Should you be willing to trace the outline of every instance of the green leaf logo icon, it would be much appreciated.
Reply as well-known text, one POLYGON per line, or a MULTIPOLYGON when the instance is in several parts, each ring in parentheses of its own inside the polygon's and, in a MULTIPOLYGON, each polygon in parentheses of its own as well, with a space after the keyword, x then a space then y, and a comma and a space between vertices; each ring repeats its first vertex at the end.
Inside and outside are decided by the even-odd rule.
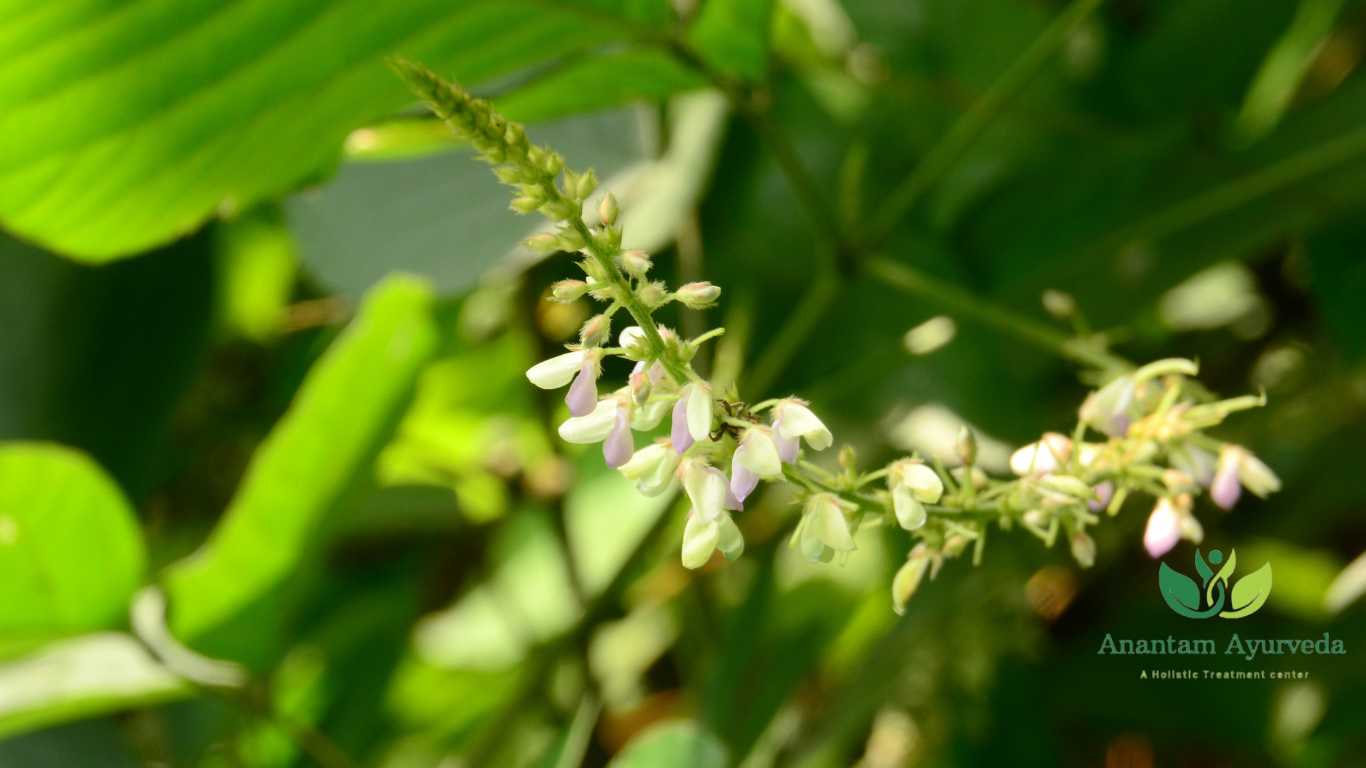
POLYGON ((1237 581, 1232 581, 1237 562, 1236 551, 1231 551, 1226 563, 1220 550, 1211 550, 1207 560, 1197 548, 1194 559, 1195 570, 1200 578, 1199 583, 1162 562, 1159 568, 1159 587, 1164 600, 1175 613, 1193 619, 1219 618, 1236 619, 1251 615, 1261 608, 1270 593, 1272 585, 1272 571, 1269 562, 1237 581), (1211 566, 1219 567, 1216 572, 1211 566))

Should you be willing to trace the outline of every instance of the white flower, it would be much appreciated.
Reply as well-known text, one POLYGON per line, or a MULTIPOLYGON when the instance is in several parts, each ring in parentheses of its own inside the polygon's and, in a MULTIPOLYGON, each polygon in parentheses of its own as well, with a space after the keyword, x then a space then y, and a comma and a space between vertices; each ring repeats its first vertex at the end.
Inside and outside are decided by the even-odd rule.
POLYGON ((906 530, 916 530, 925 524, 928 515, 923 504, 938 502, 943 495, 943 482, 933 469, 919 461, 907 459, 895 462, 888 468, 888 484, 893 500, 893 508, 899 524, 906 530))
POLYGON ((915 546, 909 554, 906 562, 898 571, 894 578, 892 585, 893 607, 896 614, 903 615, 907 604, 917 589, 930 563, 931 555, 925 544, 921 543, 915 546))
POLYGON ((655 496, 664 492, 671 486, 680 457, 667 442, 656 442, 635 452, 629 460, 618 469, 622 475, 636 483, 637 490, 646 496, 655 496))
POLYGON ((807 406, 804 402, 794 398, 787 398, 775 404, 773 422, 775 430, 781 437, 791 440, 804 439, 813 450, 824 450, 832 444, 833 436, 823 423, 807 406))
POLYGON ((684 488, 692 504, 693 511, 705 521, 714 521, 724 514, 727 497, 728 485, 725 475, 719 470, 706 464, 702 459, 690 458, 684 460, 680 465, 679 470, 684 488))
POLYGON ((526 376, 531 383, 541 389, 556 389, 567 385, 581 369, 586 355, 586 351, 580 350, 565 353, 548 359, 536 364, 526 371, 526 376))
POLYGON ((642 360, 649 351, 648 347, 647 338, 643 330, 638 326, 633 325, 622 329, 618 338, 618 344, 625 352, 628 359, 637 360, 642 360))
POLYGON ((598 402, 595 408, 586 415, 569 418, 558 427, 558 434, 567 442, 581 444, 589 444, 601 442, 611 434, 616 423, 616 417, 621 404, 614 398, 607 398, 598 402))
POLYGON ((1012 472, 1019 476, 1039 475, 1055 471, 1069 460, 1072 448, 1071 440, 1064 435, 1054 432, 1048 432, 1043 435, 1040 440, 1021 447, 1012 454, 1009 461, 1012 472))
POLYGON ((768 430, 763 427, 756 426, 747 429, 735 452, 735 460, 762 479, 773 480, 782 477, 782 464, 778 450, 768 430))
POLYGON ((845 507, 851 505, 831 493, 818 493, 812 495, 806 503, 802 518, 792 538, 805 556, 814 561, 827 562, 833 559, 836 553, 845 553, 856 549, 845 513, 845 507))
POLYGON ((1121 436, 1127 432, 1130 422, 1128 410, 1134 399, 1136 384, 1132 376, 1122 376, 1113 380, 1097 391, 1090 394, 1079 409, 1079 419, 1102 433, 1112 436, 1121 436))

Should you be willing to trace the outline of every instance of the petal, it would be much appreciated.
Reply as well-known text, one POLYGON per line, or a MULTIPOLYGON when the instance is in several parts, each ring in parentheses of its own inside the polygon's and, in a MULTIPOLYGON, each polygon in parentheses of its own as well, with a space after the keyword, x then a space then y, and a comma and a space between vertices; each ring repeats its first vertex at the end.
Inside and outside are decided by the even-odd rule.
POLYGON ((906 605, 917 589, 929 563, 929 558, 922 553, 912 551, 912 555, 898 571, 893 580, 892 589, 894 611, 899 615, 904 614, 906 605))
POLYGON ((619 404, 614 398, 603 399, 588 415, 569 418, 559 426, 558 431, 561 438, 570 443, 587 444, 601 442, 613 431, 619 404))
POLYGON ((910 488, 900 484, 892 493, 894 510, 897 519, 902 528, 908 531, 914 531, 924 525, 927 519, 927 512, 910 488))
POLYGON ((632 456, 634 449, 633 439, 625 409, 618 409, 615 418, 613 429, 603 444, 603 451, 605 463, 611 468, 616 468, 625 464, 632 456))
POLYGON ((790 464, 796 461, 800 446, 798 439, 783 436, 777 429, 774 429, 772 435, 773 440, 778 452, 781 462, 790 464))
POLYGON ((775 407, 775 423, 779 432, 789 438, 803 438, 815 450, 823 450, 832 444, 833 436, 823 423, 807 406, 796 400, 789 399, 781 402, 775 407))
POLYGON ((1240 480, 1245 487, 1254 494, 1260 497, 1264 497, 1281 489, 1281 481, 1267 465, 1250 452, 1243 451, 1238 464, 1238 473, 1240 480))
POLYGON ((686 524, 682 544, 682 563, 686 568, 693 569, 700 568, 710 560, 719 540, 719 526, 715 520, 705 521, 696 514, 690 514, 686 524))
POLYGON ((1174 509, 1168 499, 1164 498, 1158 501, 1148 519, 1144 535, 1144 545, 1150 556, 1154 558, 1161 557, 1173 548, 1180 537, 1179 523, 1174 509))
POLYGON ((729 515, 724 515, 717 523, 719 530, 717 546, 727 560, 737 560, 744 551, 744 539, 738 527, 729 515))
POLYGON ((669 447, 660 443, 653 443, 635 452, 628 461, 618 468, 621 474, 631 480, 637 480, 654 474, 661 463, 665 461, 666 455, 673 452, 669 447))
POLYGON ((902 470, 903 483, 913 491, 917 500, 924 503, 937 503, 942 496, 944 488, 942 480, 934 469, 922 463, 909 463, 904 466, 902 470))
POLYGON ((1218 470, 1215 474, 1211 482, 1209 491, 1211 500, 1222 509, 1229 510, 1235 506, 1241 494, 1241 485, 1239 480, 1237 468, 1235 463, 1221 462, 1218 470))
POLYGON ((738 503, 742 503, 753 491, 757 486, 760 477, 740 463, 738 450, 732 461, 730 491, 738 503))
POLYGON ((704 441, 709 439, 712 422, 712 401, 710 389, 704 385, 696 383, 688 386, 686 413, 687 426, 690 434, 695 441, 704 441))
POLYGON ((823 544, 837 551, 848 551, 856 549, 845 517, 839 506, 832 499, 820 498, 815 506, 812 518, 808 525, 813 528, 815 533, 823 544))
POLYGON ((767 480, 775 479, 782 476, 782 461, 777 448, 767 431, 761 428, 750 428, 745 434, 734 454, 734 463, 742 466, 757 476, 767 480))
POLYGON ((542 389, 556 389, 569 383, 582 366, 587 353, 581 350, 558 355, 536 364, 526 371, 526 376, 531 383, 542 389))
POLYGON ((648 402, 644 405, 635 409, 632 416, 631 428, 640 431, 650 431, 657 427, 662 420, 664 415, 669 411, 670 405, 669 401, 656 399, 648 402))
POLYGON ((707 465, 702 461, 694 459, 688 462, 683 473, 683 485, 693 505, 694 511, 705 520, 715 520, 723 514, 729 488, 725 475, 715 468, 707 465))
POLYGON ((673 407, 671 417, 671 441, 675 451, 681 454, 687 450, 694 442, 687 424, 686 414, 687 398, 681 395, 673 407))
POLYGON ((566 395, 565 401, 572 415, 577 416, 585 416, 593 410, 598 398, 596 383, 597 377, 597 368, 591 359, 585 359, 580 371, 573 381, 566 395))

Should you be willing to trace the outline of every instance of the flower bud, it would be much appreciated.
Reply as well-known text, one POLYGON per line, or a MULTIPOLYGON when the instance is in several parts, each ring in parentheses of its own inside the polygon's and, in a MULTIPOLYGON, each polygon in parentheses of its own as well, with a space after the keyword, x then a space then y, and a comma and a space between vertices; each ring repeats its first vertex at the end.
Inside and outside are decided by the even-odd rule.
POLYGON ((1079 409, 1079 419, 1103 434, 1114 436, 1122 436, 1127 432, 1130 422, 1128 410, 1134 399, 1136 385, 1133 377, 1122 376, 1113 380, 1097 391, 1090 394, 1079 409))
POLYGON ((580 201, 586 200, 596 189, 598 185, 598 180, 595 171, 591 168, 577 177, 574 184, 573 195, 580 201))
POLYGON ((1024 513, 1022 519, 1025 524, 1033 528, 1043 528, 1048 522, 1049 517, 1047 512, 1042 509, 1031 509, 1024 513))
POLYGON ((1042 304, 1046 311, 1055 318, 1064 320, 1074 316, 1077 308, 1075 298, 1070 294, 1054 289, 1046 289, 1042 295, 1042 304))
POLYGON ((693 309, 702 309, 712 306, 717 300, 721 292, 720 288, 708 282, 691 282, 683 285, 674 294, 676 299, 687 307, 693 309))
POLYGON ((520 195, 513 198, 509 205, 510 209, 519 214, 528 214, 536 211, 544 202, 540 197, 532 195, 520 195))
POLYGON ((1094 488, 1094 498, 1086 504, 1091 511, 1096 512, 1106 508, 1109 504, 1114 494, 1115 486, 1112 481, 1107 480, 1097 484, 1094 488))
POLYGON ((637 298, 649 309, 655 309, 664 304, 668 297, 668 293, 666 288, 662 282, 655 281, 639 286, 636 290, 637 298))
POLYGON ((961 463, 965 466, 971 466, 975 464, 978 449, 977 442, 974 432, 968 426, 962 425, 958 433, 955 444, 956 453, 961 463))
POLYGON ((555 282, 551 288, 551 300, 562 303, 570 303, 578 300, 588 291, 588 285, 585 281, 573 279, 566 279, 555 282))
POLYGON ((599 217, 603 225, 609 226, 615 223, 619 213, 619 209, 617 201, 613 194, 608 191, 603 197, 599 205, 599 217))
POLYGON ((560 240, 556 235, 549 233, 539 233, 527 238, 524 242, 525 246, 534 253, 541 255, 548 255, 556 252, 560 250, 560 240))
POLYGON ((564 227, 559 230, 557 234, 559 249, 568 252, 577 252, 584 248, 586 244, 582 236, 577 229, 570 227, 564 227))
POLYGON ((538 164, 547 175, 553 176, 559 174, 564 167, 564 162, 563 157, 556 152, 552 151, 546 151, 543 158, 538 164))
POLYGON ((600 347, 607 341, 610 331, 610 321, 605 314, 598 314, 586 321, 580 330, 580 341, 586 347, 600 347))
POLYGON ((1263 498, 1281 489, 1281 482, 1275 473, 1264 463, 1253 454, 1245 449, 1239 449, 1238 476, 1243 486, 1257 496, 1263 498))
POLYGON ((931 554, 926 544, 920 543, 911 550, 906 561, 897 572, 892 583, 893 608, 897 615, 904 615, 907 604, 916 591, 930 562, 931 554))
POLYGON ((1154 558, 1159 558, 1172 549, 1181 537, 1181 527, 1178 513, 1169 498, 1165 497, 1159 499, 1149 517, 1145 528, 1144 545, 1149 555, 1154 558))
POLYGON ((647 337, 641 327, 632 325, 622 329, 618 338, 618 344, 624 351, 628 359, 639 361, 644 359, 648 354, 649 350, 647 337))
POLYGON ((629 275, 636 278, 642 278, 650 269, 652 265, 649 254, 642 250, 634 249, 622 252, 619 257, 619 262, 622 269, 629 275))
POLYGON ((1094 565, 1096 554, 1096 545, 1093 539, 1083 531, 1076 531, 1070 538, 1071 554, 1081 568, 1090 568, 1094 565))
POLYGON ((548 359, 536 364, 526 371, 526 376, 531 383, 541 389, 557 389, 569 383, 581 369, 587 355, 585 351, 580 350, 565 353, 548 359))
POLYGON ((1078 500, 1087 501, 1093 500, 1094 493, 1091 487, 1080 479, 1067 475, 1049 474, 1040 479, 1039 484, 1050 490, 1078 500))

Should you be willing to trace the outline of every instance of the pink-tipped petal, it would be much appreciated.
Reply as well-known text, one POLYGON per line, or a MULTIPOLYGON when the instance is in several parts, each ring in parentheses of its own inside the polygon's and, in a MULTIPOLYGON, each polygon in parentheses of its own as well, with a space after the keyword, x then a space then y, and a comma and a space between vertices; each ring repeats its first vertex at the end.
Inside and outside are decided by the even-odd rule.
POLYGON ((1115 489, 1113 481, 1105 481, 1094 486, 1095 498, 1088 502, 1088 508, 1092 511, 1098 511, 1107 507, 1112 499, 1115 489))
POLYGON ((735 498, 738 503, 742 503, 756 488, 760 478, 744 466, 738 461, 733 461, 729 487, 731 495, 735 498))
POLYGON ((634 452, 634 444, 625 407, 618 410, 615 423, 612 431, 603 444, 603 453, 606 465, 611 468, 617 468, 629 461, 634 452))
POLYGON ((598 394, 596 385, 597 371, 595 363, 590 359, 586 358, 579 372, 576 376, 569 389, 565 399, 570 411, 573 416, 584 416, 592 412, 596 405, 598 398, 598 394))
POLYGON ((1180 539, 1180 522, 1173 506, 1164 498, 1155 507, 1148 520, 1144 535, 1144 546, 1151 557, 1158 558, 1170 551, 1180 539))
POLYGON ((1213 502, 1223 509, 1230 510, 1235 506, 1241 495, 1241 487, 1236 466, 1227 462, 1221 462, 1219 469, 1215 474, 1210 484, 1210 496, 1213 502))
POLYGON ((676 452, 683 454, 694 442, 687 424, 687 405, 686 398, 680 397, 673 407, 671 418, 671 442, 676 452))
POLYGON ((789 438, 781 434, 779 430, 774 429, 772 433, 773 442, 777 448, 780 459, 783 463, 790 464, 796 461, 799 448, 799 440, 796 438, 789 438))

